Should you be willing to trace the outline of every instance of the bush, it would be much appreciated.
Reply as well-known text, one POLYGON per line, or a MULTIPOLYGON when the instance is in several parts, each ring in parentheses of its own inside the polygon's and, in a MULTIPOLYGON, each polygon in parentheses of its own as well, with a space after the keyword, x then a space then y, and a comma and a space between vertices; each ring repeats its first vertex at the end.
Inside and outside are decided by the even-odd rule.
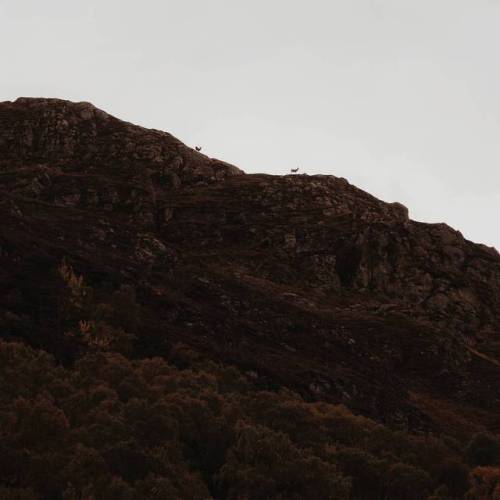
POLYGON ((392 466, 389 471, 388 476, 388 481, 386 497, 389 500, 423 500, 429 493, 431 481, 427 472, 419 468, 400 463, 392 466))
POLYGON ((291 499, 302 500, 331 499, 339 500, 349 498, 349 481, 342 476, 335 466, 327 463, 294 445, 286 435, 261 426, 253 426, 239 421, 236 431, 236 442, 229 451, 226 464, 222 467, 219 478, 227 499, 291 499))
MULTIPOLYGON (((2 499, 61 498, 65 500, 78 500, 82 498, 138 500, 160 498, 198 499, 272 499, 277 500, 403 498, 408 500, 426 498, 433 486, 435 498, 460 497, 467 486, 467 470, 456 453, 438 439, 396 432, 367 418, 353 415, 346 407, 322 403, 309 403, 291 391, 265 392, 254 389, 236 369, 210 363, 196 364, 196 368, 181 370, 160 358, 134 360, 116 352, 90 349, 72 365, 58 367, 51 356, 18 343, 0 341, 0 479, 2 499)), ((497 487, 494 468, 475 469, 471 492, 494 492, 497 487)), ((472 457, 487 455, 491 461, 494 438, 475 437, 469 448, 472 457)))
POLYGON ((485 433, 481 433, 474 436, 468 445, 466 450, 466 454, 469 464, 473 466, 483 466, 494 465, 499 462, 500 454, 500 445, 497 439, 490 435, 485 433))

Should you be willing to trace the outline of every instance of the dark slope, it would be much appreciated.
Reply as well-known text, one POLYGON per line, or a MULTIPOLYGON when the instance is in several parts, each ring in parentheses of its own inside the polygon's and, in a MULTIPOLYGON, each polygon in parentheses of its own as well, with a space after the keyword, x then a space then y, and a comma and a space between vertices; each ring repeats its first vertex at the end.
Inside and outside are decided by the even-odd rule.
MULTIPOLYGON (((313 388, 311 396, 359 401, 359 407, 373 408, 386 398, 388 380, 407 375, 407 380, 391 383, 399 399, 414 385, 433 392, 441 386, 445 395, 467 398, 488 382, 470 370, 495 371, 498 361, 494 354, 500 311, 500 258, 495 250, 471 243, 446 225, 411 222, 403 206, 381 202, 342 179, 329 176, 289 176, 243 175, 235 168, 195 152, 167 133, 143 129, 120 121, 87 104, 45 99, 23 99, 0 105, 0 149, 2 202, 2 281, 16 288, 23 273, 48 271, 65 256, 90 280, 133 281, 161 302, 164 275, 173 280, 179 275, 191 310, 190 327, 179 321, 180 337, 252 365, 247 348, 261 358, 268 348, 283 366, 275 382, 295 385, 294 379, 313 388), (362 386, 370 381, 385 390, 366 390, 373 401, 368 402, 362 386), (316 367, 320 356, 323 367, 304 376, 309 364, 316 367), (297 358, 305 367, 293 369, 297 358), (201 342, 197 329, 205 329, 201 342)), ((497 387, 488 388, 485 405, 495 402, 497 387)), ((43 288, 45 280, 34 276, 27 283, 43 288)), ((270 360, 259 369, 273 372, 278 367, 270 360)), ((145 341, 143 349, 155 354, 145 341)), ((171 343, 168 334, 162 342, 171 343)))
POLYGON ((237 367, 257 390, 289 388, 307 400, 344 404, 354 411, 404 431, 444 433, 467 441, 476 431, 500 432, 500 257, 494 249, 472 243, 444 224, 413 223, 402 205, 384 203, 335 176, 291 176, 245 175, 237 168, 195 152, 170 135, 124 123, 87 104, 45 99, 23 99, 0 104, 0 281, 0 323, 4 339, 21 340, 51 353, 67 367, 86 350, 81 341, 67 334, 72 322, 61 315, 64 293, 57 270, 64 258, 92 289, 97 301, 103 301, 122 285, 134 285, 142 317, 132 349, 132 357, 162 356, 183 367, 206 359, 237 367))

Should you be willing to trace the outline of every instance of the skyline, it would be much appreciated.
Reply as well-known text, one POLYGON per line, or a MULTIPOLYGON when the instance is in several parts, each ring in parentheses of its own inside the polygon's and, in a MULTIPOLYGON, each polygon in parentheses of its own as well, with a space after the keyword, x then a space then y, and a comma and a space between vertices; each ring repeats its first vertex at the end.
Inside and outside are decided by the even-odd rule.
POLYGON ((121 119, 171 133, 189 146, 201 145, 206 154, 234 164, 250 173, 286 174, 294 167, 307 174, 330 174, 348 179, 351 183, 388 202, 399 201, 408 207, 412 219, 428 222, 444 222, 461 231, 466 238, 500 248, 500 236, 489 219, 500 210, 499 136, 500 128, 500 62, 495 52, 500 42, 500 3, 493 1, 404 1, 312 2, 307 8, 300 2, 211 2, 149 1, 147 9, 131 1, 45 2, 0 0, 0 38, 4 68, 0 86, 0 100, 13 100, 21 96, 42 96, 89 102, 121 119))

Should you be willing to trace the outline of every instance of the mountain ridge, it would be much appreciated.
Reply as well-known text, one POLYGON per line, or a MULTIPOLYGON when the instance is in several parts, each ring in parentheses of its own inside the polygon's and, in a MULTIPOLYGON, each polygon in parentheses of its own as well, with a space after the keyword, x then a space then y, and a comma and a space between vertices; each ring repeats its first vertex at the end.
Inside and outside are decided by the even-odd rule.
POLYGON ((168 133, 134 126, 110 116, 87 103, 24 98, 0 104, 0 215, 3 229, 0 238, 1 279, 0 317, 4 340, 19 341, 51 353, 62 366, 72 366, 90 348, 86 332, 101 321, 86 299, 77 307, 65 305, 68 282, 81 292, 84 282, 94 303, 103 305, 123 288, 134 288, 141 326, 134 326, 134 340, 119 340, 133 360, 158 356, 185 369, 205 361, 236 368, 257 391, 294 391, 307 403, 343 404, 353 412, 409 434, 429 433, 467 440, 477 432, 500 432, 500 389, 497 383, 500 372, 500 255, 492 248, 472 243, 447 225, 412 222, 404 205, 382 201, 335 176, 244 174, 240 169, 192 150, 168 133))

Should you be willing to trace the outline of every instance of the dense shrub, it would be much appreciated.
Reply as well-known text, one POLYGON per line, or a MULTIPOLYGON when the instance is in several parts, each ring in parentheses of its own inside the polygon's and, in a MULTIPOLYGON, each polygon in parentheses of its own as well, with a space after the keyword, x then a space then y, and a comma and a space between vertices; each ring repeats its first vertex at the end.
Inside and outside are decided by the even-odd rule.
POLYGON ((500 500, 500 467, 478 467, 471 472, 471 479, 472 487, 466 496, 467 500, 500 500))
POLYGON ((285 434, 273 431, 265 427, 250 425, 240 421, 236 426, 235 441, 229 450, 226 463, 222 468, 219 475, 227 499, 241 499, 245 498, 313 500, 318 499, 348 499, 349 481, 342 477, 334 465, 326 463, 308 451, 297 447, 285 434))
MULTIPOLYGON (((108 349, 90 349, 72 365, 62 367, 48 354, 18 343, 0 342, 0 498, 27 500, 39 498, 83 499, 214 498, 243 499, 359 499, 382 498, 391 499, 462 498, 469 487, 469 468, 462 462, 466 457, 472 464, 497 461, 495 437, 477 435, 469 445, 463 458, 437 437, 416 436, 394 431, 367 418, 353 415, 347 408, 324 403, 308 403, 290 391, 271 392, 255 390, 248 379, 236 369, 211 363, 194 364, 190 369, 180 369, 160 358, 132 360, 108 349)), ((484 498, 497 494, 498 468, 478 467, 471 474, 468 498, 484 498)))
POLYGON ((474 436, 468 445, 466 452, 466 454, 469 464, 473 466, 488 466, 497 464, 500 460, 500 445, 499 440, 488 434, 484 433, 481 433, 474 436))

